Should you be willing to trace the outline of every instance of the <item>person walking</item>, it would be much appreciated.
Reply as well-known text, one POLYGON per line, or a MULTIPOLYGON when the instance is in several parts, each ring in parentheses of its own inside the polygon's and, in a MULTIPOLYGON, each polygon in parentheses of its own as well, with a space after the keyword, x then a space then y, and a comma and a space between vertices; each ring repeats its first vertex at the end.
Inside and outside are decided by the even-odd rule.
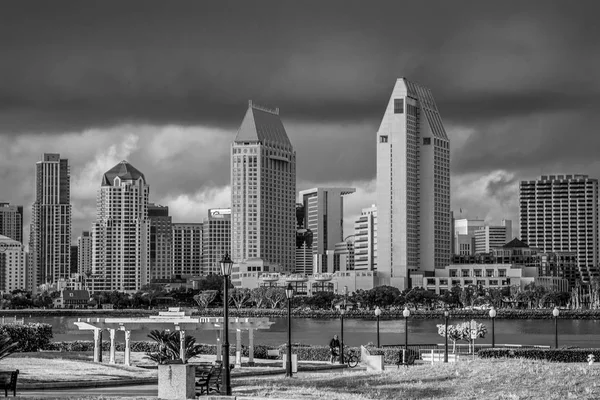
POLYGON ((340 346, 340 342, 337 335, 334 335, 329 344, 330 350, 330 363, 334 363, 335 359, 339 356, 339 351, 341 351, 340 346))

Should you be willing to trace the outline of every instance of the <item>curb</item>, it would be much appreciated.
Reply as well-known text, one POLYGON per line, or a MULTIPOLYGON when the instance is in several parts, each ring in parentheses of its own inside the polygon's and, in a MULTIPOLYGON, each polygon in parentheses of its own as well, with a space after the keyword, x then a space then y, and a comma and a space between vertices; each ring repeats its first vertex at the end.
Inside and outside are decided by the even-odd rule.
MULTIPOLYGON (((46 383, 28 383, 18 384, 18 389, 26 391, 31 390, 65 389, 78 388, 90 388, 113 387, 135 385, 147 385, 158 384, 158 378, 134 378, 130 379, 119 379, 103 381, 69 381, 46 383)), ((275 375, 285 374, 286 370, 283 368, 278 368, 271 371, 258 371, 254 372, 250 371, 231 375, 231 379, 245 378, 249 377, 275 375)), ((349 367, 346 365, 325 365, 321 366, 300 367, 297 372, 306 372, 345 369, 349 367)), ((235 400, 236 396, 216 396, 212 395, 205 398, 214 400, 227 399, 231 399, 235 400)), ((237 399, 251 399, 247 397, 237 397, 237 399)))

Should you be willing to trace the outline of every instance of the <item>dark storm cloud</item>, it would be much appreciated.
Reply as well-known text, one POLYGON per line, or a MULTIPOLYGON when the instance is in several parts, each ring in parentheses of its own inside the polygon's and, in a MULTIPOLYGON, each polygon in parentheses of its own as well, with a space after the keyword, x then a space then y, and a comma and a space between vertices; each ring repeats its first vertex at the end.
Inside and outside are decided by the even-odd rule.
POLYGON ((465 124, 484 124, 494 118, 598 105, 598 64, 590 62, 596 55, 595 3, 579 1, 576 8, 565 2, 471 2, 255 1, 127 1, 54 1, 3 2, 0 14, 0 47, 3 53, 0 68, 0 133, 32 131, 53 132, 123 123, 184 124, 203 123, 233 128, 238 125, 247 100, 251 98, 280 106, 283 117, 315 121, 379 120, 395 79, 403 74, 432 88, 446 122, 465 124), (569 101, 559 101, 560 93, 569 101))

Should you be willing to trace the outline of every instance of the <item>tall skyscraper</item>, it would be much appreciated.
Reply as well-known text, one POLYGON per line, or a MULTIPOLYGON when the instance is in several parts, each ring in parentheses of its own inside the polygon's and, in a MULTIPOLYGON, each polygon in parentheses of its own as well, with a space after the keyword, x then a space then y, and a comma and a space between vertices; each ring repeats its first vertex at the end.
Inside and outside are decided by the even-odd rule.
POLYGON ((150 222, 150 270, 151 280, 160 279, 170 279, 174 275, 173 264, 173 240, 172 217, 170 216, 168 207, 154 204, 148 204, 148 218, 150 222))
POLYGON ((173 269, 175 275, 184 276, 198 276, 202 274, 203 240, 203 223, 173 223, 173 269))
POLYGON ((226 252, 230 252, 231 244, 231 208, 221 208, 219 209, 209 209, 207 218, 204 219, 203 224, 202 247, 202 274, 220 274, 220 261, 226 252))
POLYGON ((79 236, 77 240, 78 246, 78 269, 77 273, 81 275, 91 273, 92 269, 92 238, 89 231, 83 231, 81 236, 79 236))
POLYGON ((360 217, 355 221, 354 228, 355 235, 354 246, 354 261, 356 270, 377 270, 377 207, 374 205, 369 208, 362 209, 360 217))
POLYGON ((344 237, 343 232, 343 196, 356 192, 356 188, 314 188, 305 190, 299 192, 300 201, 304 206, 306 228, 312 231, 313 239, 312 248, 314 254, 326 254, 326 250, 335 250, 337 244, 343 241, 344 237))
POLYGON ((36 177, 35 198, 32 208, 32 218, 30 228, 30 257, 31 279, 30 286, 34 291, 40 284, 54 283, 61 279, 65 279, 70 276, 71 238, 70 171, 67 159, 61 159, 59 154, 44 153, 41 161, 36 162, 36 177))
POLYGON ((103 175, 101 186, 97 195, 97 218, 92 227, 92 267, 93 277, 91 281, 92 291, 119 291, 134 292, 150 282, 150 259, 149 255, 150 225, 148 214, 149 187, 143 174, 126 161, 122 161, 103 175))
POLYGON ((598 180, 590 178, 586 175, 549 175, 537 180, 524 181, 520 182, 519 196, 520 200, 520 216, 521 238, 523 242, 544 252, 570 252, 575 253, 580 275, 583 281, 589 281, 591 277, 597 275, 599 242, 598 241, 598 180))
POLYGON ((296 230, 295 207, 296 183, 296 155, 279 116, 279 109, 272 109, 256 105, 251 100, 232 147, 231 163, 232 241, 232 258, 235 263, 232 279, 236 279, 242 264, 250 260, 262 262, 265 269, 273 267, 278 268, 282 271, 293 271, 295 264, 295 242, 296 230))
POLYGON ((410 273, 414 271, 427 275, 448 264, 450 257, 451 236, 450 205, 450 144, 435 102, 430 90, 404 78, 400 78, 396 82, 377 135, 377 201, 378 223, 378 262, 377 267, 380 283, 407 289, 409 285, 410 273))
POLYGON ((11 205, 8 203, 4 203, 0 202, 0 235, 4 235, 18 242, 23 244, 23 206, 11 205))

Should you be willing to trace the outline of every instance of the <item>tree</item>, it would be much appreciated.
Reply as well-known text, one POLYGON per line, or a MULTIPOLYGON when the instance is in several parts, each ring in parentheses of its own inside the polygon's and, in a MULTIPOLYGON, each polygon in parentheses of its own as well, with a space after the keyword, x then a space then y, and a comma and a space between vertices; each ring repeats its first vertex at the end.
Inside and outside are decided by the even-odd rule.
POLYGON ((310 307, 316 309, 330 309, 334 300, 335 296, 333 292, 324 291, 320 291, 313 294, 313 296, 306 298, 305 304, 310 307))
POLYGON ((262 307, 266 300, 266 292, 268 288, 269 287, 262 286, 252 289, 250 295, 250 300, 255 304, 257 308, 262 308, 262 307))
MULTIPOLYGON (((456 330, 461 334, 461 340, 467 341, 471 348, 474 344, 474 339, 472 339, 471 330, 471 325, 474 321, 476 325, 476 338, 484 338, 487 332, 487 328, 484 324, 475 322, 477 321, 472 320, 471 322, 464 322, 456 325, 456 330)), ((473 349, 474 352, 474 346, 473 349)))
POLYGON ((280 303, 286 299, 285 289, 282 287, 278 287, 274 286, 268 288, 265 293, 265 299, 268 301, 272 308, 278 308, 280 303))
POLYGON ((249 288, 234 288, 229 294, 230 301, 233 302, 234 306, 238 309, 242 308, 250 298, 251 293, 249 288))
POLYGON ((361 298, 361 303, 368 305, 368 307, 374 307, 378 306, 383 308, 391 306, 395 303, 400 296, 401 291, 396 287, 384 285, 382 286, 378 286, 364 292, 364 294, 361 298))
POLYGON ((200 310, 202 310, 206 309, 209 304, 216 298, 218 292, 215 290, 206 290, 202 292, 201 292, 193 297, 193 298, 196 302, 197 303, 200 310))
MULTIPOLYGON (((216 290, 220 294, 223 288, 223 280, 224 278, 220 275, 212 274, 205 277, 197 282, 199 291, 216 290)), ((229 288, 232 288, 233 286, 230 281, 229 288)))
MULTIPOLYGON (((457 328, 456 326, 452 325, 448 325, 448 339, 452 341, 453 345, 452 349, 452 353, 454 354, 456 350, 456 343, 457 341, 462 339, 463 335, 462 331, 458 329, 457 328)), ((435 326, 437 326, 439 335, 445 338, 446 327, 445 324, 439 324, 435 326)))

